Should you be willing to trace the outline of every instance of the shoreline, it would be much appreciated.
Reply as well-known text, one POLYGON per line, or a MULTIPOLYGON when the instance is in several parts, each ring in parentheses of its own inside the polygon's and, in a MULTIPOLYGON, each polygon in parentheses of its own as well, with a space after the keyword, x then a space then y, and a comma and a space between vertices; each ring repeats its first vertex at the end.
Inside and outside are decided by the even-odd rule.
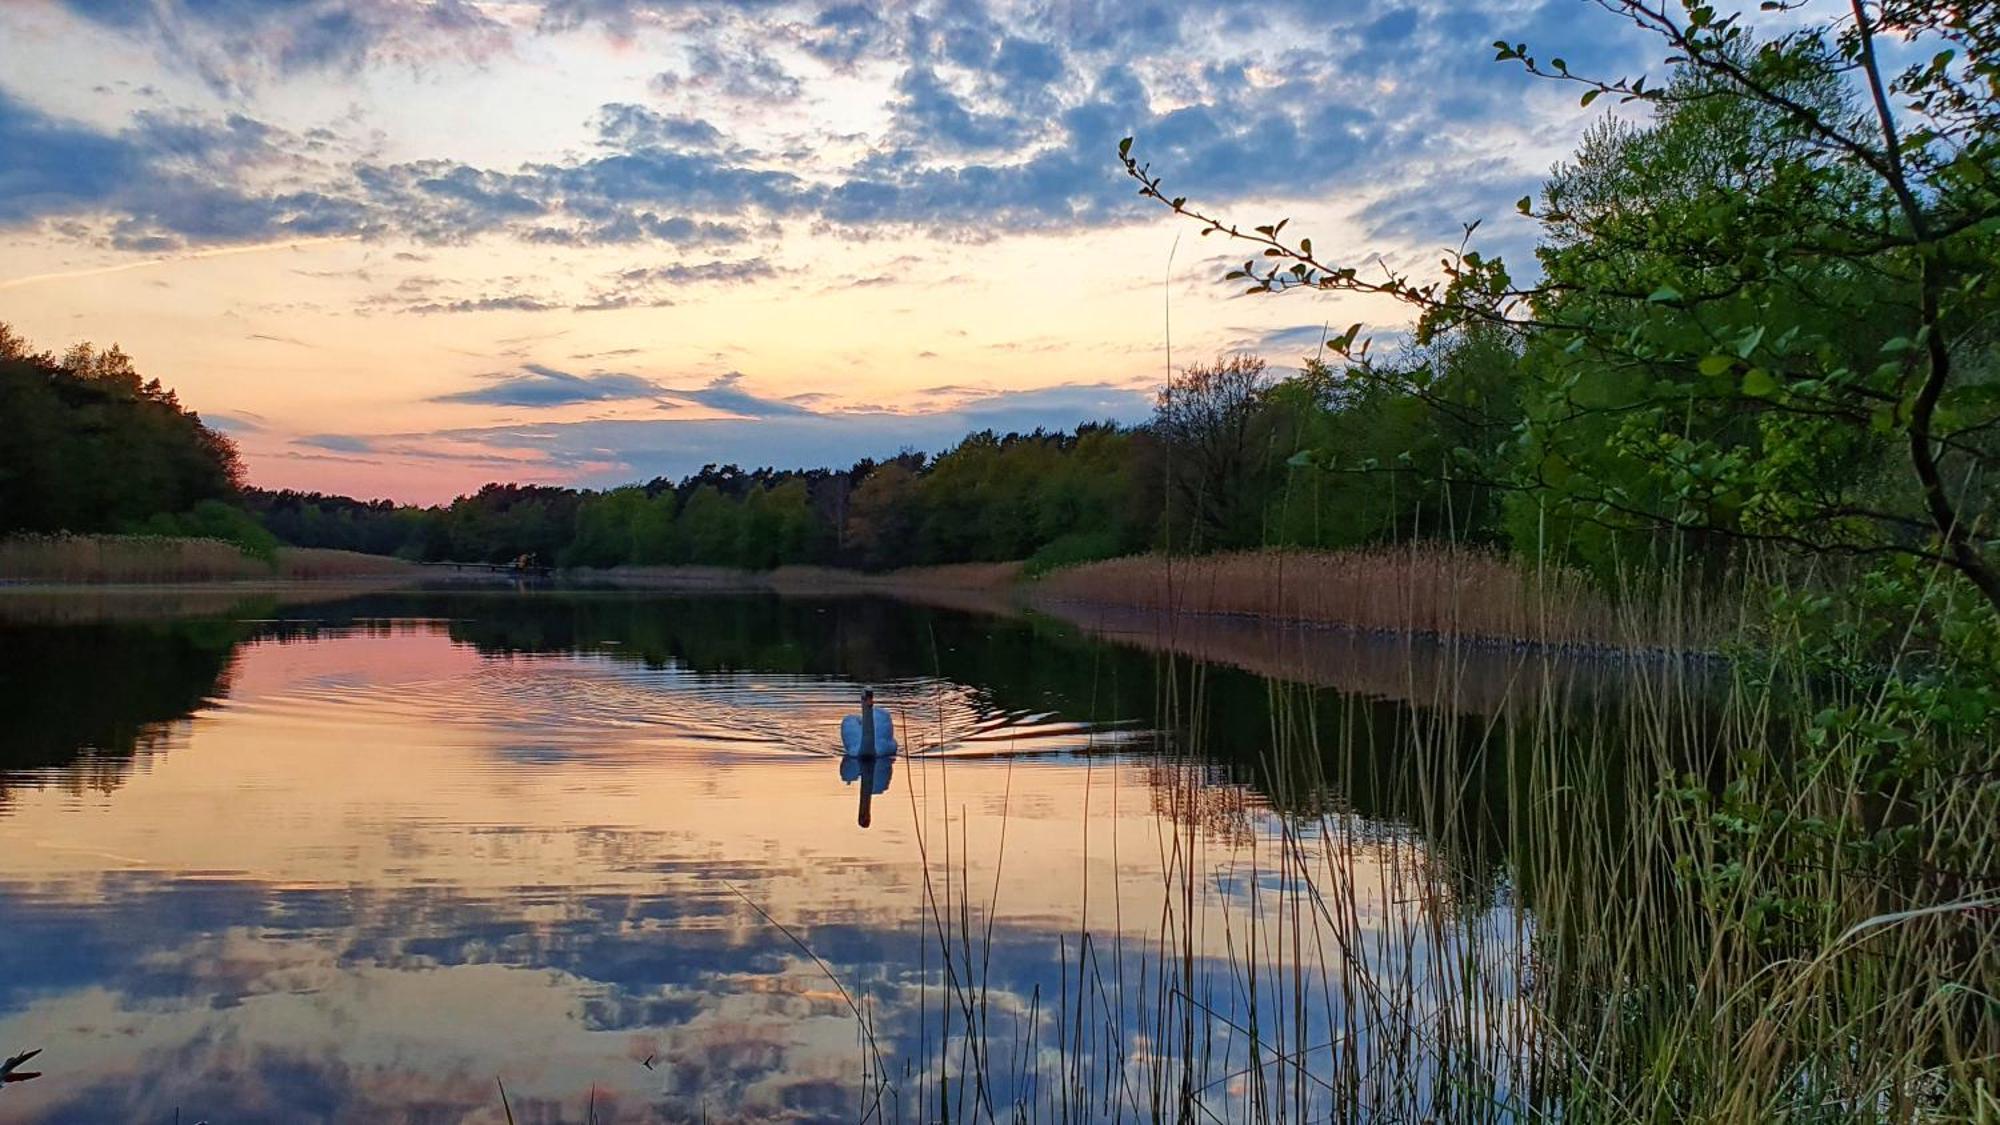
POLYGON ((1172 637, 1178 629, 1332 634, 1379 643, 1416 643, 1443 648, 1646 664, 1720 662, 1715 623, 1669 628, 1583 588, 1574 576, 1560 575, 1552 595, 1505 558, 1484 553, 1401 552, 1252 552, 1195 558, 1139 556, 1089 563, 1030 578, 1021 562, 952 564, 881 572, 791 565, 764 572, 702 565, 561 570, 546 579, 452 573, 384 558, 372 572, 182 578, 154 582, 0 579, 0 600, 77 597, 328 595, 411 587, 600 589, 678 594, 767 594, 790 598, 882 596, 935 607, 1011 616, 1030 610, 1097 633, 1172 637))
POLYGON ((1160 635, 1183 623, 1342 634, 1373 640, 1622 662, 1720 662, 1719 640, 1727 633, 1712 619, 1699 619, 1691 628, 1669 620, 1681 607, 1651 607, 1647 613, 1596 594, 1573 575, 1557 575, 1550 594, 1506 559, 1477 552, 1417 554, 1406 552, 1259 552, 1193 557, 1136 556, 1083 564, 1030 578, 1020 562, 955 564, 874 573, 821 567, 782 567, 766 573, 707 567, 668 567, 559 572, 558 580, 590 586, 683 593, 769 593, 787 597, 886 596, 933 605, 1012 613, 1029 610, 1082 626, 1114 618, 1160 635), (1290 570, 1307 576, 1256 581, 1290 570))

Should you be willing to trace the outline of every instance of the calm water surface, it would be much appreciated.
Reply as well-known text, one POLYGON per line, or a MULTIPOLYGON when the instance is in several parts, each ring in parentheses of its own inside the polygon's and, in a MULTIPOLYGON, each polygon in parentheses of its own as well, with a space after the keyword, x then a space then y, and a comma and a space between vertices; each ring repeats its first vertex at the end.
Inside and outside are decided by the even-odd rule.
MULTIPOLYGON (((1408 924, 1412 870, 1449 861, 1466 909, 1491 917, 1493 941, 1516 940, 1502 876, 1483 860, 1495 821, 1423 835, 1370 769, 1313 798, 1319 818, 1275 809, 1262 767, 1277 725, 1297 719, 1286 692, 1252 676, 1083 637, 1049 619, 1005 620, 866 600, 682 599, 627 594, 411 591, 310 606, 252 606, 180 617, 50 612, 0 625, 0 1055, 40 1046, 43 1078, 0 1091, 0 1121, 501 1121, 500 1079, 518 1121, 597 1120, 952 1118, 1150 1115, 1150 1089, 1199 1054, 1198 1097, 1224 1119, 1273 1096, 1328 1114, 1332 1068, 1367 1064, 1374 1028, 1346 1026, 1346 991, 1329 960, 1366 959, 1421 975, 1434 958, 1408 924), (1328 830, 1341 833, 1342 905, 1374 940, 1342 949, 1296 931, 1301 909, 1280 853, 1328 830), (867 683, 893 711, 907 756, 864 770, 839 759, 839 722, 867 683), (1289 1050, 1314 1061, 1259 1074, 1289 1050)), ((1303 705, 1312 722, 1377 732, 1389 776, 1397 731, 1421 710, 1321 689, 1303 705)))

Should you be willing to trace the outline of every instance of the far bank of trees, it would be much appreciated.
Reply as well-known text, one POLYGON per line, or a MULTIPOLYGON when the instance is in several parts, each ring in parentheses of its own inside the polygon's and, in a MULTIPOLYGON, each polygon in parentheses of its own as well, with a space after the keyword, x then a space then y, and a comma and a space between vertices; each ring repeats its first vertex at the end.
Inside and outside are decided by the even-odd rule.
MULTIPOLYGON (((1467 442, 1493 444, 1497 435, 1458 427, 1433 404, 1345 382, 1317 361, 1281 377, 1257 357, 1238 354, 1188 368, 1160 393, 1153 419, 1136 427, 1092 422, 1067 432, 973 433, 939 456, 910 452, 841 469, 779 469, 713 465, 677 481, 665 478, 605 491, 495 483, 443 506, 422 509, 313 493, 248 491, 245 502, 266 527, 286 542, 439 560, 502 562, 526 556, 564 567, 707 565, 759 569, 806 564, 878 569, 963 562, 1027 560, 1033 570, 1150 550, 1203 551, 1276 545, 1335 549, 1425 535, 1494 545, 1503 535, 1498 491, 1452 481, 1383 482, 1326 472, 1319 451, 1337 448, 1358 463, 1439 462, 1467 442)), ((1442 372, 1432 391, 1441 401, 1489 392, 1515 358, 1504 341, 1463 333, 1420 358, 1442 372)))
POLYGON ((707 565, 762 569, 801 563, 876 569, 959 562, 1029 560, 1036 569, 1150 550, 1203 551, 1271 545, 1338 548, 1419 535, 1498 543, 1503 529, 1493 490, 1449 483, 1391 485, 1327 472, 1321 451, 1337 448, 1357 463, 1426 464, 1492 436, 1462 431, 1439 405, 1457 396, 1487 394, 1516 358, 1503 340, 1464 333, 1409 361, 1431 363, 1441 372, 1430 402, 1345 380, 1315 360, 1282 376, 1253 355, 1228 356, 1178 372, 1145 424, 1086 423, 1064 432, 973 433, 939 456, 910 451, 840 469, 709 466, 693 475, 601 491, 499 482, 435 508, 246 486, 236 448, 118 349, 77 345, 61 356, 35 351, 0 325, 0 407, 12 433, 0 450, 0 532, 139 533, 219 537, 266 556, 279 543, 432 560, 507 562, 524 556, 564 567, 707 565))

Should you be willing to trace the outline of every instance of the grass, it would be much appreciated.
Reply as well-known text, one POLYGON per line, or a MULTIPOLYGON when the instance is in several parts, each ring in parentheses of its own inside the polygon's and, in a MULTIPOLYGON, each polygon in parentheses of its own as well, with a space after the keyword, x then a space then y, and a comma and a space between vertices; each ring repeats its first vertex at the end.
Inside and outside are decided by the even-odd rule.
POLYGON ((273 564, 246 553, 234 544, 214 539, 132 535, 18 535, 0 538, 0 582, 65 585, 197 583, 262 579, 317 579, 379 576, 407 572, 411 565, 400 560, 337 550, 280 548, 273 564))

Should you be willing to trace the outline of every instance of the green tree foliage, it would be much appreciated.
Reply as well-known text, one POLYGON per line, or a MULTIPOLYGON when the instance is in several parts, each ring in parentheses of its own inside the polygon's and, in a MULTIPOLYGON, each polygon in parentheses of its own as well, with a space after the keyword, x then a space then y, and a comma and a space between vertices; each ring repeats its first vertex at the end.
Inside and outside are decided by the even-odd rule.
POLYGON ((1325 548, 1340 548, 1415 537, 1492 545, 1504 541, 1503 506, 1511 492, 1498 484, 1514 462, 1521 411, 1518 382, 1519 342, 1513 333, 1476 324, 1434 337, 1426 347, 1411 346, 1396 361, 1372 369, 1372 377, 1343 379, 1328 362, 1314 356, 1300 377, 1275 386, 1268 401, 1279 417, 1273 441, 1277 450, 1293 450, 1286 463, 1292 471, 1266 518, 1267 536, 1275 542, 1325 548))
MULTIPOLYGON (((1603 124, 1522 210, 1542 223, 1541 280, 1524 285, 1498 260, 1462 245, 1434 280, 1337 264, 1278 222, 1245 230, 1192 209, 1122 145, 1126 167, 1145 193, 1214 234, 1253 243, 1261 253, 1228 276, 1262 293, 1302 289, 1393 297, 1415 310, 1420 345, 1477 327, 1511 334, 1517 343, 1521 457, 1498 467, 1471 447, 1444 473, 1450 480, 1480 477, 1516 492, 1515 531, 1554 531, 1553 545, 1597 565, 1693 558, 1703 574, 1720 575, 1751 545, 1775 545, 1814 559, 1908 558, 1945 567, 2000 610, 2000 548, 1994 537, 2000 408, 1993 323, 2000 276, 2000 19, 1993 6, 1920 1, 1850 5, 1844 16, 1757 42, 1741 20, 1704 3, 1605 3, 1661 42, 1676 68, 1669 82, 1585 77, 1521 44, 1496 43, 1499 57, 1581 90, 1585 105, 1605 95, 1651 107, 1650 124, 1603 124), (1882 27, 1942 49, 1897 74, 1885 73, 1875 45, 1882 27)), ((1430 368, 1375 364, 1366 357, 1358 325, 1330 342, 1357 380, 1423 399, 1430 368)))
POLYGON ((243 494, 245 508, 282 542, 303 547, 329 548, 389 556, 407 551, 419 534, 425 517, 423 510, 383 500, 363 501, 343 496, 288 490, 272 491, 248 487, 243 494))
MULTIPOLYGON (((1677 884, 1723 932, 1777 959, 1816 949, 1846 956, 1843 913, 1939 917, 1931 979, 1895 999, 1938 1008, 1964 1037, 1920 1043, 1913 1056, 1958 1076, 1992 1061, 1990 992, 1958 1003, 1958 982, 1991 979, 1991 926, 1960 909, 1993 885, 2000 774, 2000 59, 2000 4, 1852 0, 1819 22, 1798 2, 1764 3, 1782 33, 1758 40, 1738 15, 1697 0, 1600 3, 1656 38, 1673 69, 1668 80, 1590 78, 1524 44, 1496 43, 1498 58, 1580 91, 1585 106, 1608 95, 1651 116, 1603 120, 1520 211, 1541 225, 1533 279, 1472 247, 1477 222, 1433 278, 1333 262, 1281 221, 1244 229, 1193 209, 1123 145, 1122 160, 1143 193, 1212 234, 1257 248, 1226 280, 1265 294, 1298 290, 1394 298, 1413 312, 1415 350, 1386 363, 1370 356, 1359 324, 1328 341, 1342 377, 1321 371, 1264 393, 1286 414, 1316 478, 1310 498, 1284 497, 1282 537, 1335 544, 1326 515, 1368 527, 1386 502, 1391 534, 1436 534, 1440 504, 1481 538, 1502 532, 1524 556, 1553 553, 1609 576, 1717 584, 1758 593, 1737 673, 1795 713, 1778 745, 1717 745, 1714 776, 1681 778, 1661 792, 1661 832, 1691 831, 1704 850, 1677 863, 1677 884), (1885 28, 1923 57, 1892 74, 1877 51, 1885 28), (1341 477, 1381 491, 1325 496, 1341 477), (1824 874, 1854 901, 1829 901, 1824 874)), ((1640 1067, 1679 1090, 1705 1085, 1685 1059, 1640 1044, 1640 1067)), ((1842 1019, 1911 1018, 1864 988, 1842 1019)), ((1843 1066, 1840 1053, 1798 1060, 1800 1089, 1829 1079, 1843 1066)), ((1891 968, 1855 953, 1845 972, 1858 980, 1891 968)), ((1807 1105, 1865 1104, 1813 1095, 1807 1105)))
POLYGON ((1269 424, 1277 415, 1265 407, 1273 386, 1264 359, 1240 354, 1187 368, 1158 394, 1153 430, 1163 449, 1167 483, 1164 533, 1170 545, 1199 550, 1251 546, 1263 539, 1258 507, 1263 471, 1268 470, 1271 439, 1269 424))
POLYGON ((33 353, 19 336, 0 324, 0 416, 7 434, 0 442, 0 533, 13 531, 94 533, 132 530, 157 516, 177 516, 209 501, 226 506, 237 500, 243 470, 230 439, 207 427, 158 381, 144 378, 117 346, 101 352, 86 344, 75 345, 59 359, 48 353, 33 353))
POLYGON ((650 495, 645 488, 634 486, 586 496, 577 509, 575 536, 559 555, 561 565, 604 568, 622 565, 661 565, 674 560, 676 494, 669 490, 650 495))
MULTIPOLYGON (((1337 388, 1327 367, 1308 361, 1299 375, 1275 379, 1255 357, 1233 356, 1185 372, 1147 425, 1084 424, 1073 432, 973 433, 938 457, 907 452, 883 463, 865 459, 846 470, 779 470, 710 465, 678 482, 662 479, 601 492, 540 485, 490 484, 443 507, 422 508, 315 493, 246 489, 243 501, 264 527, 282 543, 399 555, 428 561, 533 562, 571 567, 695 564, 763 569, 802 563, 878 569, 959 562, 1026 560, 1033 571, 1158 548, 1360 544, 1415 534, 1465 534, 1493 505, 1471 486, 1381 491, 1351 465, 1389 463, 1406 447, 1430 452, 1462 440, 1430 403, 1337 388)), ((1436 398, 1484 391, 1493 364, 1468 357, 1503 354, 1466 345, 1450 352, 1436 398)))
POLYGON ((127 530, 158 536, 217 539, 234 544, 245 553, 268 562, 275 562, 280 540, 252 515, 241 508, 216 500, 202 500, 187 512, 179 514, 158 513, 141 523, 128 526, 127 530))

